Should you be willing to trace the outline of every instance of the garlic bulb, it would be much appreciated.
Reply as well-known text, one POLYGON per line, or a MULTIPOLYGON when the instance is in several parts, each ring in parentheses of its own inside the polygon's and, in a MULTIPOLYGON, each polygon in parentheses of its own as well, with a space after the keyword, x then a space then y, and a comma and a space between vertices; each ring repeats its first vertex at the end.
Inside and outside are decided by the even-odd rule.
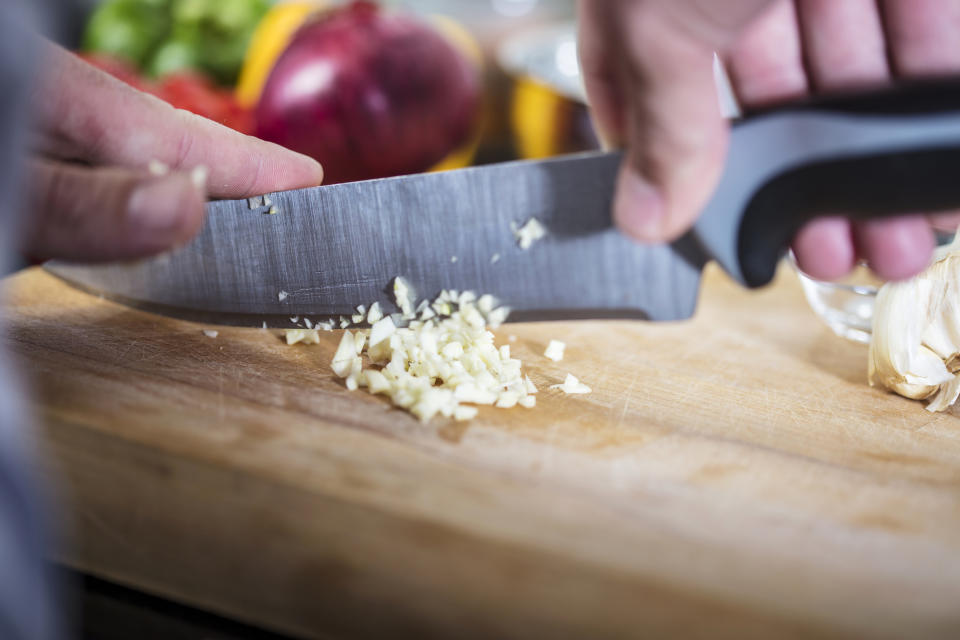
POLYGON ((960 392, 960 336, 960 234, 950 245, 939 250, 932 265, 920 274, 906 281, 886 283, 878 292, 874 308, 872 336, 869 354, 869 381, 871 385, 889 389, 907 398, 930 400, 927 409, 932 412, 945 410, 955 402, 960 392))

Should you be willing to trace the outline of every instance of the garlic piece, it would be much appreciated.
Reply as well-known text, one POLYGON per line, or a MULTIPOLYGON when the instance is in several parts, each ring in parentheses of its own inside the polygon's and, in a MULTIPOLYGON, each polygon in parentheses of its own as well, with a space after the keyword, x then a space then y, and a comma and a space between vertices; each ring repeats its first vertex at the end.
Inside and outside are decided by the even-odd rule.
POLYGON ((509 307, 504 306, 493 310, 487 316, 487 323, 493 328, 497 328, 505 322, 511 311, 509 307))
POLYGON ((219 334, 220 333, 216 330, 204 329, 202 331, 205 336, 209 338, 217 338, 219 334))
POLYGON ((547 358, 557 362, 561 361, 564 357, 565 343, 557 340, 550 340, 544 354, 547 358))
POLYGON ((518 228, 515 223, 511 223, 511 229, 517 241, 519 248, 523 250, 527 250, 537 241, 543 238, 547 233, 546 228, 535 218, 530 218, 525 224, 518 228))
POLYGON ((409 283, 402 277, 398 276, 394 279, 393 290, 396 304, 404 316, 413 315, 413 306, 410 300, 411 290, 409 283))
POLYGON ((379 302, 373 302, 370 307, 367 313, 366 320, 368 324, 373 325, 380 321, 383 318, 383 314, 379 302))
POLYGON ((535 394, 539 391, 537 388, 529 377, 530 376, 524 376, 524 383, 527 393, 531 394, 535 394))
POLYGON ((354 336, 350 331, 345 331, 332 360, 332 367, 336 375, 341 378, 345 378, 350 374, 353 364, 354 359, 357 357, 354 336))
POLYGON ((886 283, 879 291, 875 300, 872 333, 869 355, 869 381, 872 386, 889 389, 907 398, 930 400, 927 409, 932 412, 945 410, 955 402, 960 392, 960 326, 960 234, 950 246, 939 252, 936 261, 920 274, 906 281, 886 283))
POLYGON ((579 381, 576 377, 569 373, 568 373, 563 383, 549 386, 552 389, 558 389, 569 395, 576 394, 584 394, 591 393, 593 389, 579 381))
POLYGON ((287 344, 291 345, 299 343, 306 344, 320 344, 319 335, 317 330, 301 329, 287 329, 285 332, 285 339, 287 344))
POLYGON ((370 335, 370 347, 375 347, 388 338, 396 331, 396 327, 391 317, 388 316, 379 321, 371 328, 370 335))
POLYGON ((475 418, 478 413, 478 408, 469 406, 458 406, 454 411, 454 419, 457 421, 466 421, 475 418))

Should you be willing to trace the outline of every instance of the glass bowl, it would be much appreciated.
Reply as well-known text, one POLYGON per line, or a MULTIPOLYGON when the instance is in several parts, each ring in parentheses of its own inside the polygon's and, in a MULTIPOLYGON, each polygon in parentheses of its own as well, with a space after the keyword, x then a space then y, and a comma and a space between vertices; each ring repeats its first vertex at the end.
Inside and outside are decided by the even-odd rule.
MULTIPOLYGON (((801 271, 796 262, 793 252, 788 251, 787 260, 797 274, 807 300, 812 309, 838 336, 857 342, 869 344, 872 333, 872 322, 875 298, 884 281, 879 278, 862 262, 846 277, 837 281, 823 281, 812 278, 801 271)), ((956 236, 952 233, 936 230, 935 237, 937 248, 934 254, 934 261, 943 257, 944 252, 948 251, 956 236)))
POLYGON ((873 311, 876 295, 883 281, 878 278, 861 262, 850 275, 840 281, 823 281, 812 278, 801 271, 798 266, 791 251, 786 258, 797 274, 808 303, 821 320, 839 336, 857 342, 868 344, 871 340, 873 311))

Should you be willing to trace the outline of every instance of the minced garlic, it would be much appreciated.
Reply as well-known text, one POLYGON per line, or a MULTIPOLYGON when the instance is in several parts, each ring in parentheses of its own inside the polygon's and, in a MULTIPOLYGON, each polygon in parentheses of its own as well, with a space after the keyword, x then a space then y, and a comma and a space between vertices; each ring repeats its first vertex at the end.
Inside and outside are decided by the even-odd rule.
POLYGON ((550 340, 550 341, 544 353, 545 357, 557 362, 561 361, 564 357, 565 343, 555 340, 550 340))
MULTIPOLYGON (((496 347, 493 334, 486 329, 491 317, 499 321, 505 320, 509 310, 502 307, 496 308, 494 298, 487 296, 478 297, 472 292, 445 290, 432 303, 418 306, 420 318, 400 327, 388 316, 376 320, 368 331, 345 332, 332 362, 334 373, 344 379, 348 389, 366 387, 370 393, 387 395, 395 405, 411 412, 425 422, 438 415, 457 420, 469 420, 477 415, 477 407, 467 405, 487 405, 505 408, 516 406, 531 408, 536 405, 536 386, 522 373, 520 360, 511 357, 509 346, 496 347)), ((405 316, 415 314, 408 295, 409 287, 401 277, 393 282, 398 304, 405 316)))
POLYGON ((404 278, 398 276, 394 279, 393 290, 396 304, 404 316, 413 316, 413 306, 410 300, 411 290, 410 286, 404 278))
POLYGON ((379 302, 373 302, 367 312, 366 320, 368 324, 372 325, 376 323, 383 318, 383 313, 380 306, 379 302))
POLYGON ((318 329, 286 329, 285 334, 286 344, 291 345, 299 343, 306 344, 319 344, 320 342, 318 329))
POLYGON ((519 248, 523 250, 527 250, 537 241, 543 238, 547 233, 546 229, 536 218, 530 218, 526 223, 518 228, 515 223, 511 223, 511 229, 517 241, 519 248))
POLYGON ((584 394, 591 393, 593 389, 579 381, 576 377, 569 373, 568 373, 563 383, 549 386, 552 389, 558 389, 562 391, 566 394, 584 394))

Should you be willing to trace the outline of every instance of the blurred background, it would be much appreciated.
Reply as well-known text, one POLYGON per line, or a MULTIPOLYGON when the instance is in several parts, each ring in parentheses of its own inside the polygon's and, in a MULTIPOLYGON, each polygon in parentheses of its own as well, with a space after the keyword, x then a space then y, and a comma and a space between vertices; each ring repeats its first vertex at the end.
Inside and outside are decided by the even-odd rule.
POLYGON ((448 169, 516 158, 537 158, 598 148, 586 110, 579 74, 574 33, 574 0, 386 0, 376 3, 321 0, 79 0, 62 43, 92 63, 128 83, 180 107, 246 133, 267 139, 318 158, 327 170, 327 183, 448 169))

